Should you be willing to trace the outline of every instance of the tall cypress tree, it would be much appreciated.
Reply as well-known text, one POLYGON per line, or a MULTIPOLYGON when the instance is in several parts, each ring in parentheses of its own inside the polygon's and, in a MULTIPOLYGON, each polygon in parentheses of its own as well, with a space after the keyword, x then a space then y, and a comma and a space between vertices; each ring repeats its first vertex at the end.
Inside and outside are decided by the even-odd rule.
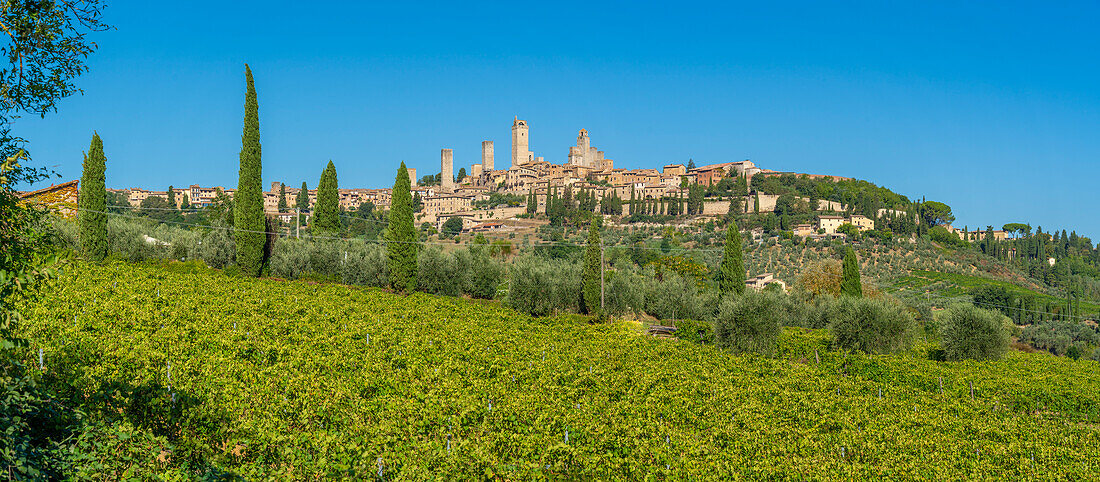
POLYGON ((284 213, 289 210, 286 195, 286 188, 284 183, 280 183, 280 190, 278 204, 277 208, 280 213, 284 213))
POLYGON ((303 181, 299 192, 296 197, 296 208, 301 212, 309 212, 309 195, 306 181, 303 181))
POLYGON ((394 185, 392 190, 391 205, 385 236, 390 280, 392 289, 407 292, 413 292, 417 285, 417 255, 416 232, 413 223, 413 214, 411 190, 411 185, 405 163, 402 161, 398 170, 394 185))
POLYGON ((266 239, 265 229, 266 225, 263 209, 263 202, 261 168, 261 150, 259 130, 257 99, 252 72, 246 63, 246 81, 247 85, 243 133, 240 160, 238 188, 234 198, 234 235, 236 243, 237 263, 243 273, 252 276, 259 276, 263 267, 264 248, 266 239))
POLYGON ((754 213, 759 213, 760 211, 760 197, 758 192, 755 194, 753 207, 754 211, 754 213))
POLYGON ((337 173, 331 159, 323 171, 318 184, 316 206, 312 225, 320 232, 328 234, 338 233, 340 227, 339 212, 339 199, 337 173))
POLYGON ((719 272, 719 284, 720 292, 725 293, 733 292, 739 295, 744 293, 745 287, 745 270, 743 260, 743 252, 741 236, 736 223, 731 220, 727 228, 725 245, 723 249, 723 255, 719 272))
POLYGON ((589 233, 584 261, 584 268, 582 286, 582 294, 586 312, 590 314, 597 314, 601 312, 601 277, 602 265, 601 260, 600 219, 597 215, 589 226, 589 233))
POLYGON ((840 289, 841 296, 862 297, 863 293, 861 284, 858 260, 852 248, 848 247, 845 252, 842 267, 842 279, 840 289))
POLYGON ((168 203, 172 208, 176 208, 176 197, 174 187, 170 184, 167 191, 167 199, 168 203))
POLYGON ((537 211, 537 196, 534 189, 530 189, 527 201, 526 213, 530 215, 534 215, 537 211))
POLYGON ((90 260, 97 261, 102 260, 108 255, 107 236, 106 195, 105 186, 105 156, 102 141, 96 132, 94 133, 89 150, 84 156, 82 177, 80 185, 78 203, 79 239, 84 256, 90 260))

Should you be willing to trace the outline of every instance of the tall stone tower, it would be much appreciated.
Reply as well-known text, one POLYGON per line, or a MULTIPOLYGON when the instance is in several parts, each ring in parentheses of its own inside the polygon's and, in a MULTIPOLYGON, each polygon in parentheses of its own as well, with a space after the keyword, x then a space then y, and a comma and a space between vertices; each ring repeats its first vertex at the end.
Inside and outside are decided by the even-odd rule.
POLYGON ((511 168, 514 169, 521 164, 533 161, 532 153, 529 151, 528 126, 526 120, 519 120, 517 115, 514 120, 512 128, 512 151, 511 168))
POLYGON ((441 186, 443 190, 450 191, 454 189, 453 160, 453 153, 452 149, 441 149, 441 186))
POLYGON ((481 163, 483 172, 486 172, 494 170, 494 145, 493 141, 482 141, 482 161, 481 163))

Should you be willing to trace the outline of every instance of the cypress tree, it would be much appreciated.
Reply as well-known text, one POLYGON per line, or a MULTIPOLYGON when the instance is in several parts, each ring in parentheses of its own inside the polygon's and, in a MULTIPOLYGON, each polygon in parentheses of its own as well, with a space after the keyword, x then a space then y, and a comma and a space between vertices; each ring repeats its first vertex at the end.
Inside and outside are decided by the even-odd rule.
POLYGON ((528 196, 526 209, 526 213, 530 215, 534 215, 537 210, 537 198, 535 193, 533 189, 531 189, 528 196))
POLYGON ((94 133, 89 150, 84 156, 82 178, 80 184, 78 201, 79 239, 84 256, 89 260, 98 261, 105 259, 108 251, 107 240, 107 227, 105 177, 105 156, 102 141, 96 132, 94 133))
POLYGON ((340 227, 339 212, 339 199, 337 173, 331 159, 323 171, 318 184, 316 206, 313 224, 318 231, 330 234, 337 233, 340 227))
POLYGON ((286 197, 286 189, 284 183, 280 183, 280 191, 277 209, 280 213, 284 213, 288 211, 288 205, 286 197))
POLYGON ((733 292, 739 295, 744 293, 745 287, 745 270, 743 262, 743 256, 741 236, 738 227, 732 220, 727 228, 725 245, 719 272, 719 284, 720 292, 725 293, 733 292))
POLYGON ((590 225, 586 251, 585 253, 582 292, 586 312, 590 314, 601 314, 601 277, 602 265, 601 260, 600 217, 595 217, 590 225))
POLYGON ((760 200, 759 193, 755 193, 753 209, 754 209, 754 213, 759 213, 760 211, 760 200))
POLYGON ((417 235, 413 222, 413 213, 410 181, 405 163, 401 161, 392 191, 391 204, 387 228, 385 234, 390 282, 393 289, 408 293, 414 291, 417 285, 417 235))
POLYGON ((237 263, 243 273, 252 276, 258 276, 263 268, 266 224, 263 209, 261 166, 261 149, 259 132, 257 99, 252 72, 246 63, 246 81, 247 85, 244 122, 240 160, 238 188, 234 198, 234 233, 237 255, 237 263))
POLYGON ((861 284, 858 261, 854 252, 850 246, 845 251, 842 267, 842 278, 840 290, 841 296, 862 297, 863 293, 861 284))
POLYGON ((184 193, 182 196, 181 207, 181 209, 187 210, 191 209, 191 206, 188 194, 184 193))
POLYGON ((176 198, 174 188, 171 184, 167 191, 167 199, 168 203, 172 208, 176 208, 176 198))
POLYGON ((306 182, 303 181, 302 185, 299 192, 296 197, 296 208, 301 212, 309 212, 309 197, 308 190, 306 182))

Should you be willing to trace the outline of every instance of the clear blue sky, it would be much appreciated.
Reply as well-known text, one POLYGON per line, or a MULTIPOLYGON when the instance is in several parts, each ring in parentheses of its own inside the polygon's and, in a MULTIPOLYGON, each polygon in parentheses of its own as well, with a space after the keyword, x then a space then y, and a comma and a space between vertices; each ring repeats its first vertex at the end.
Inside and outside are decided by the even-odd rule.
POLYGON ((912 196, 950 203, 961 227, 1020 221, 1100 237, 1100 216, 1095 213, 1100 172, 1100 5, 1096 2, 858 2, 646 3, 473 2, 221 2, 112 2, 104 16, 117 30, 94 35, 100 46, 79 83, 86 94, 65 100, 56 115, 16 122, 38 163, 56 167, 64 179, 77 178, 93 129, 102 135, 108 159, 107 186, 157 188, 192 184, 235 186, 243 114, 245 61, 253 67, 259 96, 264 180, 315 186, 328 159, 335 161, 341 187, 391 186, 400 159, 424 174, 437 172, 440 148, 454 148, 456 170, 479 160, 481 140, 495 140, 497 166, 508 165, 512 116, 529 120, 532 151, 552 162, 563 162, 581 127, 618 167, 652 167, 693 158, 699 163, 751 159, 764 168, 859 177, 912 196))

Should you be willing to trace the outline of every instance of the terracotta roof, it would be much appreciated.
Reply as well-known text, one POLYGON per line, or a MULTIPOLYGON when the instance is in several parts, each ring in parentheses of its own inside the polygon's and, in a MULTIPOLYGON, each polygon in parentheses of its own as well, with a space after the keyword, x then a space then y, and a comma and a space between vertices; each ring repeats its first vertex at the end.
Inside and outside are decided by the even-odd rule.
POLYGON ((52 191, 58 190, 72 186, 78 186, 79 180, 73 180, 60 184, 54 185, 36 190, 32 191, 19 193, 18 196, 21 199, 52 191))

